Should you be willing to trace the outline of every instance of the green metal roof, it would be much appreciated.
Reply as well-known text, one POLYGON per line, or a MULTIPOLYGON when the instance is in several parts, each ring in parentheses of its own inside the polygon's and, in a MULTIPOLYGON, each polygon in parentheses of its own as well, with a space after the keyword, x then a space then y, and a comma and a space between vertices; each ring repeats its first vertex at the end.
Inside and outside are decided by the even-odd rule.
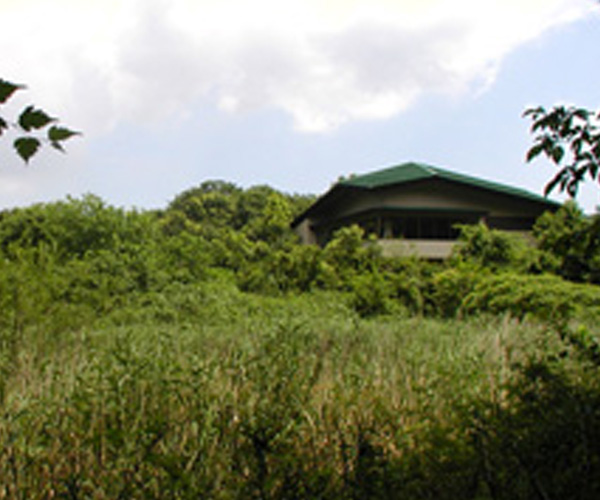
POLYGON ((431 179, 438 179, 470 186, 532 201, 548 208, 558 208, 561 204, 525 190, 453 172, 421 163, 410 162, 387 168, 363 175, 354 176, 334 184, 330 190, 323 195, 312 205, 292 222, 292 227, 296 226, 304 219, 320 211, 329 209, 334 206, 338 199, 346 195, 349 191, 374 189, 431 179))
POLYGON ((428 165, 419 163, 406 163, 363 175, 355 176, 342 181, 337 185, 352 187, 372 189, 415 181, 436 178, 486 189, 510 195, 528 199, 553 205, 553 201, 525 190, 453 172, 428 165))

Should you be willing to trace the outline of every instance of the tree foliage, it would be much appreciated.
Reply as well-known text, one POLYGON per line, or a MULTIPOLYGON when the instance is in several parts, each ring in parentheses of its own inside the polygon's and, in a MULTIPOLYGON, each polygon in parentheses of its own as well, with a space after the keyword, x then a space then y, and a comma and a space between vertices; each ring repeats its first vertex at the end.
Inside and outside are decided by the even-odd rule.
POLYGON ((531 161, 542 154, 559 168, 558 172, 545 188, 546 196, 556 188, 572 197, 576 197, 580 183, 584 181, 586 177, 592 180, 597 180, 600 168, 600 112, 596 113, 583 108, 568 106, 556 106, 550 110, 540 107, 530 109, 525 112, 525 116, 530 117, 533 122, 531 130, 535 135, 534 144, 527 153, 527 161, 531 161))
POLYGON ((459 261, 468 261, 490 269, 511 268, 527 269, 529 263, 528 261, 532 254, 532 249, 521 236, 511 234, 498 230, 490 229, 483 223, 472 225, 460 225, 459 245, 455 247, 453 258, 459 261))
POLYGON ((555 213, 545 213, 537 221, 533 228, 533 232, 543 259, 548 264, 547 269, 552 271, 569 280, 581 282, 600 283, 600 216, 596 214, 590 217, 586 216, 578 206, 572 201, 568 201, 555 213))
MULTIPOLYGON (((4 116, 0 116, 0 137, 11 129, 16 131, 17 136, 13 141, 13 146, 20 158, 26 163, 36 154, 44 143, 48 144, 55 149, 64 152, 63 142, 80 133, 61 126, 57 125, 58 120, 39 108, 29 105, 22 110, 15 121, 10 121, 4 116)), ((15 84, 0 78, 0 105, 6 104, 16 91, 24 89, 25 85, 15 84)))

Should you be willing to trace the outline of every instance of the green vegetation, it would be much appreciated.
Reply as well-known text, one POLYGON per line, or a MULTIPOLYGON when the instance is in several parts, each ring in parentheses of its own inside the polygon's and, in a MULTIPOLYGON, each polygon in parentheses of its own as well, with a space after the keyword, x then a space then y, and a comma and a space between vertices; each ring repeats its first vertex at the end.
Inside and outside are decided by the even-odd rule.
POLYGON ((558 187, 561 192, 567 192, 570 197, 576 197, 580 183, 585 181, 586 177, 595 181, 600 180, 599 174, 600 166, 600 111, 596 112, 580 107, 558 105, 547 111, 544 107, 530 108, 524 114, 532 119, 531 131, 535 134, 534 144, 528 151, 527 158, 528 162, 542 154, 559 168, 558 174, 546 185, 545 191, 546 195, 558 187))
POLYGON ((288 224, 312 199, 287 195, 262 185, 245 190, 226 182, 212 181, 178 195, 163 211, 128 211, 111 207, 94 195, 0 212, 0 498, 222 498, 291 499, 295 498, 492 499, 596 499, 600 494, 600 368, 597 222, 569 204, 541 218, 535 227, 538 248, 481 225, 462 228, 462 244, 448 263, 384 258, 358 227, 342 228, 324 249, 299 245, 288 224))
MULTIPOLYGON (((21 110, 15 122, 6 119, 5 116, 0 116, 0 137, 9 130, 16 130, 19 135, 13 142, 13 147, 20 158, 27 163, 38 151, 44 142, 55 149, 64 152, 64 141, 79 134, 65 127, 56 125, 57 119, 50 116, 43 110, 30 105, 21 110), (40 134, 45 130, 45 135, 40 134)), ((24 89, 25 85, 15 84, 0 78, 0 106, 4 105, 17 91, 24 89)))

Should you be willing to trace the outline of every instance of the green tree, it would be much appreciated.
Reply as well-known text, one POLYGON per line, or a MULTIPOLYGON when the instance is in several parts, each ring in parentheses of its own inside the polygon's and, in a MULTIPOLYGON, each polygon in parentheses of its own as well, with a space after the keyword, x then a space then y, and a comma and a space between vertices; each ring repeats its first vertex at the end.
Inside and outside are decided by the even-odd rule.
POLYGON ((558 172, 545 188, 546 195, 558 187, 561 192, 566 191, 571 198, 577 195, 579 185, 587 177, 593 180, 599 180, 598 176, 600 167, 600 114, 578 107, 556 106, 550 110, 540 107, 530 109, 525 112, 525 116, 530 117, 533 122, 531 130, 535 135, 534 144, 527 153, 527 162, 543 154, 559 168, 558 172))
POLYGON ((353 280, 359 275, 368 273, 377 269, 381 262, 381 253, 379 247, 364 239, 364 230, 357 225, 343 227, 335 231, 332 238, 323 250, 319 281, 324 288, 351 290, 353 280))
POLYGON ((293 234, 290 228, 290 223, 292 219, 291 208, 289 203, 285 196, 276 192, 272 192, 266 196, 262 210, 253 217, 245 226, 247 235, 252 239, 265 241, 271 244, 280 243, 290 238, 293 234))
POLYGON ((512 268, 518 270, 526 270, 530 267, 535 256, 535 252, 521 236, 489 228, 484 223, 473 225, 461 225, 459 240, 461 244, 455 247, 453 258, 456 263, 468 262, 495 270, 502 268, 512 268))
POLYGON ((548 267, 566 279, 575 281, 600 282, 600 219, 598 214, 588 218, 573 201, 568 201, 555 213, 548 212, 542 215, 537 221, 533 229, 533 233, 536 239, 544 261, 548 264, 548 267))
MULTIPOLYGON (((42 110, 31 105, 22 109, 15 123, 0 115, 0 137, 11 129, 17 130, 17 137, 13 140, 13 145, 18 155, 27 163, 38 151, 44 142, 58 150, 64 152, 63 142, 80 133, 57 125, 57 119, 50 116, 42 110)), ((4 105, 13 95, 16 91, 24 89, 25 85, 15 84, 0 78, 0 105, 4 105)))

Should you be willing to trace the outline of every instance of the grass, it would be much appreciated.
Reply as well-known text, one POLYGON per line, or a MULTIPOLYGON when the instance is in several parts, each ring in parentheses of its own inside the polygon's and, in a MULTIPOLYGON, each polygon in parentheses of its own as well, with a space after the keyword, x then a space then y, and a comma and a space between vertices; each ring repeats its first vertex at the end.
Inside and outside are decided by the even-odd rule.
MULTIPOLYGON (((559 336, 543 323, 520 322, 503 315, 454 320, 393 316, 362 320, 347 306, 343 294, 322 293, 283 298, 268 298, 240 293, 234 288, 205 284, 182 286, 140 300, 81 329, 56 333, 52 339, 35 325, 23 331, 10 359, 5 360, 4 400, 0 422, 0 498, 408 498, 533 498, 547 493, 535 471, 519 465, 516 457, 535 451, 544 439, 528 428, 530 416, 522 407, 528 384, 538 383, 539 400, 526 408, 547 411, 544 389, 551 393, 561 382, 567 389, 559 403, 571 404, 575 386, 584 392, 592 409, 568 416, 567 428, 598 423, 597 371, 574 355, 567 356, 559 336), (558 353, 551 370, 560 381, 542 381, 526 375, 526 370, 558 353), (511 433, 528 445, 517 452, 505 451, 501 437, 511 433)), ((599 441, 594 429, 573 431, 577 445, 596 446, 599 441)), ((570 498, 592 498, 598 491, 597 479, 570 498)), ((589 477, 597 470, 598 450, 587 450, 589 477)), ((574 492, 572 479, 566 478, 554 490, 574 492)))

